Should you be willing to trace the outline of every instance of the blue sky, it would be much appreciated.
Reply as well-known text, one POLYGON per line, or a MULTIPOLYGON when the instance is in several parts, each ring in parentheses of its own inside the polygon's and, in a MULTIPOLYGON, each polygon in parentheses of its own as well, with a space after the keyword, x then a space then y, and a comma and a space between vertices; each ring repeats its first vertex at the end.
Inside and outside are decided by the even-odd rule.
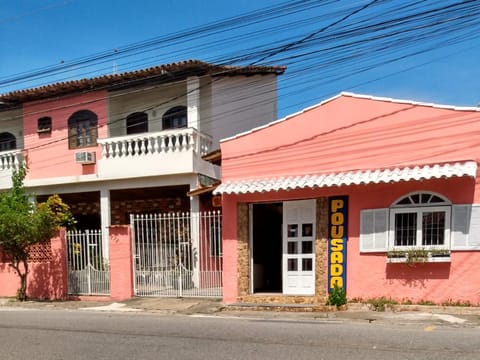
MULTIPOLYGON (((474 16, 466 23, 442 34, 438 31, 422 38, 430 29, 429 22, 411 23, 419 28, 404 38, 393 38, 387 50, 371 41, 362 44, 362 40, 374 34, 368 32, 353 38, 354 44, 342 50, 348 39, 341 40, 333 39, 337 31, 362 24, 368 25, 374 22, 418 11, 427 11, 432 7, 453 4, 458 0, 429 1, 407 0, 379 1, 369 7, 369 0, 341 0, 305 1, 308 10, 281 14, 266 20, 264 15, 257 17, 257 23, 253 23, 253 14, 245 23, 234 22, 237 28, 227 27, 215 34, 207 32, 201 36, 194 33, 179 41, 159 41, 162 37, 265 8, 267 14, 289 2, 274 0, 199 1, 147 0, 140 1, 58 0, 41 1, 27 0, 0 0, 0 82, 0 93, 52 82, 109 73, 116 69, 120 72, 164 63, 193 59, 216 62, 234 60, 232 64, 270 64, 287 65, 287 71, 279 80, 279 117, 298 111, 343 91, 461 106, 476 106, 480 101, 480 40, 474 34, 480 30, 480 25, 474 16), (104 63, 92 62, 86 67, 73 67, 64 72, 52 73, 45 77, 15 83, 8 80, 20 73, 28 74, 37 69, 58 66, 60 70, 74 60, 91 56, 99 53, 110 54, 104 63), (111 56, 115 51, 149 39, 156 40, 155 45, 131 53, 126 58, 111 56), (314 34, 317 40, 283 52, 263 58, 267 50, 276 46, 283 47, 314 34), (418 56, 411 53, 426 51, 418 56)), ((375 34, 386 34, 391 28, 387 27, 375 34)), ((435 20, 445 20, 447 14, 435 20)))

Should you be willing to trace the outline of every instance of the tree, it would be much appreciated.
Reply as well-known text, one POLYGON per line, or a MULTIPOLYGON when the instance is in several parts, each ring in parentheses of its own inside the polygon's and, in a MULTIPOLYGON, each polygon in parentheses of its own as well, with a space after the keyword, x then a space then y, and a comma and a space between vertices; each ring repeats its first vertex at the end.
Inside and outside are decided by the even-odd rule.
POLYGON ((20 279, 20 287, 17 293, 17 298, 22 301, 26 300, 27 276, 29 271, 28 260, 31 246, 37 244, 46 244, 62 226, 71 226, 75 222, 70 212, 68 205, 64 204, 58 195, 52 195, 46 202, 37 205, 31 201, 24 187, 23 181, 26 175, 26 168, 22 167, 14 171, 12 177, 12 188, 8 191, 0 194, 0 249, 6 257, 9 263, 18 275, 20 279))

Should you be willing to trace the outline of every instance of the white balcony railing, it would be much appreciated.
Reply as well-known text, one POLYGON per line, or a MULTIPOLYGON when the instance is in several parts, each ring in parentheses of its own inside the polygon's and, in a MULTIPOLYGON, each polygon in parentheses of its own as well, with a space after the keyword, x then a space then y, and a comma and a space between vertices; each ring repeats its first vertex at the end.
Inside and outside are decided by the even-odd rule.
POLYGON ((197 130, 192 128, 182 129, 169 130, 152 133, 137 134, 103 139, 97 139, 102 148, 102 158, 107 160, 112 159, 135 157, 139 157, 147 155, 167 153, 176 153, 192 151, 200 155, 204 155, 211 151, 212 140, 209 136, 202 134, 197 130))
POLYGON ((0 171, 17 169, 23 162, 22 150, 9 150, 11 151, 6 151, 0 152, 0 171))

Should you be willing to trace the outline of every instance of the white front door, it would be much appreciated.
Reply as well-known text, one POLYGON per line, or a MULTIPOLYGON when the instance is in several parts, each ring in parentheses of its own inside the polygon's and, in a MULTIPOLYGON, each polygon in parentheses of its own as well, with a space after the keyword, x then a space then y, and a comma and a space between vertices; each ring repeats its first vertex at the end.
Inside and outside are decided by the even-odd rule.
POLYGON ((313 295, 315 291, 315 248, 314 244, 315 236, 315 200, 303 200, 299 201, 289 201, 283 203, 283 294, 308 295, 313 295))

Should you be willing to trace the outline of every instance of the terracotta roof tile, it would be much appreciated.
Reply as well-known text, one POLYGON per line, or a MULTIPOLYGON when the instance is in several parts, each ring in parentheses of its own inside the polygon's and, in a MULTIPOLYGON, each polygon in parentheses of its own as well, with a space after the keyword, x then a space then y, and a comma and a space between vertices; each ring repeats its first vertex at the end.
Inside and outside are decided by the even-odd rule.
POLYGON ((49 84, 44 86, 20 90, 17 90, 0 95, 0 105, 17 105, 24 102, 42 99, 77 92, 105 89, 123 88, 137 85, 144 82, 157 81, 159 82, 177 80, 190 76, 198 75, 199 76, 207 74, 214 77, 223 76, 227 76, 267 74, 274 74, 279 75, 283 73, 286 68, 282 66, 231 66, 212 64, 197 60, 188 60, 186 61, 178 62, 151 67, 117 74, 104 75, 96 77, 49 84))

